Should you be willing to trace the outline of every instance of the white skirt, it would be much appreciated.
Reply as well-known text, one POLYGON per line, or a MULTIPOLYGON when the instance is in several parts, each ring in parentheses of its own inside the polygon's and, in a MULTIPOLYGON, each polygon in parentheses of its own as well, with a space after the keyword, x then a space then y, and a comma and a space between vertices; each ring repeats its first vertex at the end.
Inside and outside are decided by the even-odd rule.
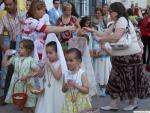
POLYGON ((94 70, 96 78, 96 82, 100 84, 101 85, 107 85, 110 73, 112 67, 111 63, 110 58, 109 56, 105 57, 99 58, 94 59, 94 70))

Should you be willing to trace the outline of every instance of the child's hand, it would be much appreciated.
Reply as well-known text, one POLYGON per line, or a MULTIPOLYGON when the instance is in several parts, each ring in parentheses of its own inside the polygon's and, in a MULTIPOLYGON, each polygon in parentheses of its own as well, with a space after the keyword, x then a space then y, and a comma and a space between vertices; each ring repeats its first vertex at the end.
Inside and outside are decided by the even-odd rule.
POLYGON ((65 83, 63 87, 64 89, 68 89, 69 88, 68 83, 65 83))
POLYGON ((68 82, 68 86, 71 87, 75 87, 76 84, 74 80, 69 80, 68 82))
POLYGON ((24 76, 19 79, 19 80, 24 81, 28 79, 28 76, 24 76))
POLYGON ((70 26, 68 26, 70 32, 71 31, 76 31, 77 27, 74 25, 70 26))
POLYGON ((62 91, 65 92, 69 89, 68 83, 65 83, 63 86, 62 91))
POLYGON ((51 64, 48 57, 47 59, 46 57, 46 64, 49 66, 51 66, 51 64))

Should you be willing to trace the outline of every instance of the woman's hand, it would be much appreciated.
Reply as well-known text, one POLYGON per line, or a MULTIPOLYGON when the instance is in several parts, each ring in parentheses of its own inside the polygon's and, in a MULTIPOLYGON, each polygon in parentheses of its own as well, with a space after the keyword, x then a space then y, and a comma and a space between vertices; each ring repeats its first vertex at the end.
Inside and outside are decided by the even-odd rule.
POLYGON ((71 26, 67 26, 69 31, 76 31, 77 30, 77 26, 73 25, 71 26))

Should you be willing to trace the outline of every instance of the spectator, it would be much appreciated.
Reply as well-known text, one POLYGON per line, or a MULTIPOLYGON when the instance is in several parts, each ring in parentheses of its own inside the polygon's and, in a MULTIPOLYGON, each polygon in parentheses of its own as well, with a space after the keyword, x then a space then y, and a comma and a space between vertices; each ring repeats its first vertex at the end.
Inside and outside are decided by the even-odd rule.
POLYGON ((59 4, 60 4, 59 0, 53 0, 53 5, 54 7, 48 11, 49 16, 51 25, 56 25, 56 23, 58 19, 62 14, 62 12, 60 8, 59 9, 59 4))
POLYGON ((111 21, 109 12, 108 7, 107 3, 106 5, 105 3, 102 8, 103 14, 104 14, 103 17, 104 15, 104 20, 106 23, 106 25, 111 21))
POLYGON ((141 38, 144 45, 143 56, 143 62, 146 66, 146 68, 149 72, 150 70, 150 7, 148 10, 148 16, 145 16, 142 21, 140 28, 141 33, 142 37, 143 38, 141 38))

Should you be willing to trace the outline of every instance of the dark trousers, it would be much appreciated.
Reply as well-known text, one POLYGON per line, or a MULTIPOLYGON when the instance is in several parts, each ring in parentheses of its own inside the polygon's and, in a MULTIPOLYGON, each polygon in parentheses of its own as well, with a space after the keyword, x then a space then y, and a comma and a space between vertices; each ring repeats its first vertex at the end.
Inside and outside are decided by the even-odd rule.
POLYGON ((14 66, 13 65, 9 65, 8 68, 6 77, 5 81, 4 94, 4 99, 6 97, 10 84, 11 80, 14 70, 14 66))
POLYGON ((149 65, 150 61, 150 37, 146 36, 142 36, 142 38, 141 38, 144 46, 143 50, 144 48, 143 53, 143 64, 145 64, 149 65), (147 54, 148 52, 148 56, 147 54), (147 49, 148 49, 148 50, 147 51, 147 49))
POLYGON ((0 48, 0 70, 1 72, 1 68, 2 58, 2 52, 0 48))

